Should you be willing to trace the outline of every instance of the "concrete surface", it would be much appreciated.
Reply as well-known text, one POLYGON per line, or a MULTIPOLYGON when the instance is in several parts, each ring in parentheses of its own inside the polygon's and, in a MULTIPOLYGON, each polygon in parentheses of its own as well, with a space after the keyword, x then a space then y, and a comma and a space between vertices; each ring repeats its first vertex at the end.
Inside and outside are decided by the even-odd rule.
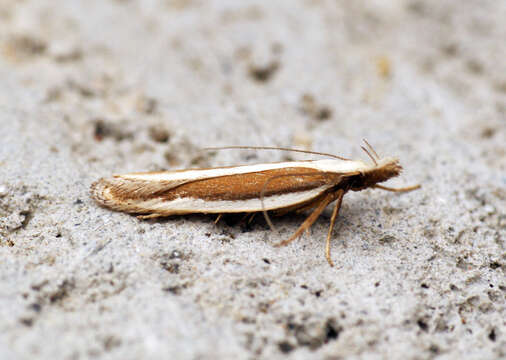
MULTIPOLYGON (((502 1, 350 1, 54 0, 4 0, 0 2, 0 336, 0 359, 304 359, 310 357, 324 359, 493 359, 506 357, 506 210, 506 3, 502 1), (232 217, 214 225, 214 216, 195 215, 148 221, 98 207, 89 197, 89 186, 95 179, 114 173, 300 159, 298 154, 263 151, 225 151, 202 154, 198 149, 205 146, 246 145, 292 146, 365 159, 359 144, 366 137, 381 154, 399 156, 405 168, 403 176, 388 183, 393 186, 423 183, 423 190, 401 195, 371 190, 346 195, 331 247, 336 267, 331 269, 324 259, 324 241, 329 221, 329 209, 307 235, 285 248, 272 247, 279 239, 259 216, 249 226, 232 217)), ((283 237, 290 236, 305 216, 290 216, 274 219, 283 237)))

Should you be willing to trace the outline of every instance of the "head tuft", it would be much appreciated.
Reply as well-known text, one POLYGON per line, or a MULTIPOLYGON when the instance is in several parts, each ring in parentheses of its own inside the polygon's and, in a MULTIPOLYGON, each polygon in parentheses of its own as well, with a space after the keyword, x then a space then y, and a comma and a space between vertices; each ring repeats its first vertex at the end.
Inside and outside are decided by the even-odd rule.
POLYGON ((396 158, 388 157, 378 161, 378 164, 372 169, 368 172, 376 175, 373 176, 377 177, 378 181, 376 182, 382 182, 394 177, 398 176, 402 171, 402 167, 399 163, 399 160, 396 158))
POLYGON ((367 170, 361 174, 356 176, 354 180, 351 185, 351 189, 355 191, 359 191, 390 179, 397 176, 401 173, 402 169, 398 159, 396 158, 387 157, 379 160, 376 165, 367 170))

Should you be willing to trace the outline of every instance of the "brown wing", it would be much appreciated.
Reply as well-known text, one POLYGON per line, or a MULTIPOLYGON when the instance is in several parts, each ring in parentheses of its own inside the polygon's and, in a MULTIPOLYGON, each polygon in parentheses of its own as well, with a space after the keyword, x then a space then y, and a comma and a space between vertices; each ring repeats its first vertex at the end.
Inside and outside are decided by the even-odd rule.
POLYGON ((120 176, 100 180, 92 185, 91 191, 93 198, 103 206, 116 210, 134 213, 157 213, 165 215, 194 212, 234 212, 242 210, 236 208, 230 203, 240 203, 250 199, 273 199, 277 195, 300 193, 302 196, 295 196, 298 200, 285 206, 285 203, 276 204, 274 208, 283 208, 287 206, 302 205, 310 202, 331 187, 339 183, 342 176, 338 174, 318 172, 311 168, 291 167, 292 168, 273 169, 264 171, 195 180, 179 184, 172 182, 152 181, 127 178, 120 176), (197 200, 216 204, 216 209, 201 209, 196 207, 185 205, 185 209, 179 208, 185 198, 189 201, 197 200), (227 204, 223 209, 220 203, 227 204), (302 194, 308 191, 308 197, 302 194))
POLYGON ((265 198, 272 196, 289 193, 293 193, 315 189, 327 185, 333 185, 339 182, 341 176, 338 174, 318 172, 310 168, 293 167, 293 168, 276 169, 235 175, 230 175, 194 181, 180 185, 172 189, 165 191, 161 191, 153 195, 169 201, 178 198, 182 198, 189 197, 212 201, 220 200, 231 201, 258 198, 262 195, 265 198))

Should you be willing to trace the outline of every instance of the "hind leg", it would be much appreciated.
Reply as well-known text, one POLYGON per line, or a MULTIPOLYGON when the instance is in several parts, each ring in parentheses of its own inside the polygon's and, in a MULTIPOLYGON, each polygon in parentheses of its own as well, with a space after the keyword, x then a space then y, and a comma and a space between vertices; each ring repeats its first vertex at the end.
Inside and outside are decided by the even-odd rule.
POLYGON ((328 205, 333 201, 339 196, 340 192, 336 193, 331 193, 327 194, 327 196, 323 198, 312 213, 305 220, 291 237, 275 245, 276 246, 284 246, 290 243, 302 235, 303 232, 309 229, 312 225, 318 218, 328 205))
POLYGON ((338 193, 338 198, 331 217, 331 221, 328 232, 326 240, 326 247, 325 252, 326 258, 330 266, 334 266, 334 265, 331 259, 331 252, 330 241, 332 233, 333 228, 341 206, 343 197, 345 192, 343 190, 339 190, 338 193))

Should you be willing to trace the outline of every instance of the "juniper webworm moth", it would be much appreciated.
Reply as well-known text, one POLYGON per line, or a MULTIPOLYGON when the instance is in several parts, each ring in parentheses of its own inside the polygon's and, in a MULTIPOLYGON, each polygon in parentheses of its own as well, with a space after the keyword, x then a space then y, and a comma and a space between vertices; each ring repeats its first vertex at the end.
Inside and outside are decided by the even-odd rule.
POLYGON ((327 156, 327 159, 271 163, 202 169, 194 169, 170 171, 128 173, 101 179, 91 185, 91 195, 100 205, 114 210, 137 214, 140 219, 195 213, 217 214, 236 213, 253 213, 263 212, 268 224, 273 228, 268 212, 272 214, 300 213, 311 210, 310 214, 291 237, 277 244, 277 246, 287 245, 308 230, 329 204, 335 201, 327 236, 325 253, 328 263, 333 266, 330 253, 330 241, 333 227, 341 206, 343 196, 349 191, 359 191, 369 188, 373 188, 397 192, 405 192, 418 189, 419 185, 395 189, 378 184, 400 175, 402 168, 397 158, 389 157, 380 158, 371 146, 364 140, 366 147, 361 146, 373 162, 368 164, 360 160, 352 160, 330 154, 291 149, 264 147, 226 147, 231 148, 278 149, 327 156))

